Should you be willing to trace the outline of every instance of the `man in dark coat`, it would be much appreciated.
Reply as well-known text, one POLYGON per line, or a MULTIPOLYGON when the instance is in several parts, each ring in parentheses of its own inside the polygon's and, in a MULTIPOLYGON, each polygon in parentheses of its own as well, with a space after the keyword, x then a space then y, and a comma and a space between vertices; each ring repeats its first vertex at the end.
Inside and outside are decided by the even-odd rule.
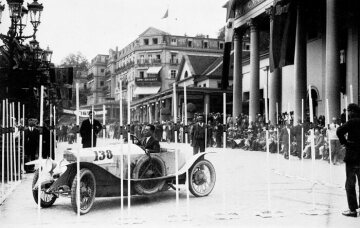
POLYGON ((145 149, 149 151, 147 152, 154 153, 159 153, 160 151, 160 147, 159 142, 154 136, 155 126, 151 124, 149 124, 145 126, 143 132, 144 137, 143 137, 138 145, 142 146, 145 149))
MULTIPOLYGON (((33 160, 37 159, 38 155, 39 137, 39 130, 35 127, 35 123, 31 120, 30 119, 28 123, 29 127, 25 130, 25 140, 24 138, 25 144, 25 162, 33 161, 33 160)), ((25 166, 25 170, 26 172, 33 171, 34 167, 35 166, 25 166)))
POLYGON ((101 131, 102 127, 102 126, 99 121, 93 118, 92 115, 92 111, 90 111, 89 114, 89 118, 83 121, 80 128, 80 134, 82 138, 82 140, 83 148, 96 147, 96 139, 97 134, 101 131), (93 128, 93 144, 91 147, 91 138, 92 126, 93 128))
POLYGON ((194 155, 200 152, 205 152, 205 131, 206 127, 204 121, 204 117, 201 115, 197 117, 197 122, 198 123, 194 124, 192 132, 192 139, 193 153, 194 155))
POLYGON ((345 187, 346 191, 349 210, 345 211, 342 213, 344 216, 357 217, 358 214, 356 210, 359 208, 359 205, 356 192, 356 179, 358 180, 359 188, 360 186, 360 128, 360 107, 355 104, 348 104, 348 110, 349 120, 342 126, 338 127, 337 131, 337 135, 339 139, 340 143, 346 147, 346 152, 345 156, 344 161, 346 165, 346 180, 345 187), (347 133, 347 139, 344 137, 347 133))

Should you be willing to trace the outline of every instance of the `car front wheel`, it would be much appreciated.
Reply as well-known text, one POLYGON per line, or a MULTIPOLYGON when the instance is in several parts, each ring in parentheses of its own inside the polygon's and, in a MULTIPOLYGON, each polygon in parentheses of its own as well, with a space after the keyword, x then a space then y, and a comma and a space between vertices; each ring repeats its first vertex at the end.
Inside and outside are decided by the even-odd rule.
POLYGON ((215 169, 211 162, 205 159, 201 160, 199 160, 190 168, 189 173, 189 189, 192 194, 197 197, 201 197, 209 195, 213 189, 216 181, 216 176, 215 169))
MULTIPOLYGON (((80 170, 80 215, 85 214, 89 212, 94 202, 96 193, 96 182, 94 174, 88 169, 84 168, 80 170)), ((74 211, 77 213, 78 208, 77 205, 77 176, 76 174, 72 184, 71 191, 71 203, 74 211)))

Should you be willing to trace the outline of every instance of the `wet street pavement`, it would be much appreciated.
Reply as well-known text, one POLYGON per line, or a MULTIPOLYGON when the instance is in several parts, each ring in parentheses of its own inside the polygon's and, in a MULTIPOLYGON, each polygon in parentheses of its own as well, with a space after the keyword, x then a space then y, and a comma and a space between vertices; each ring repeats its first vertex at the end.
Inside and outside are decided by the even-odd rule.
MULTIPOLYGON (((38 211, 37 206, 32 197, 31 186, 33 174, 26 174, 24 179, 0 207, 0 223, 2 228, 9 227, 116 227, 130 225, 137 227, 303 227, 360 227, 360 218, 350 218, 342 216, 341 212, 347 208, 346 196, 344 188, 345 176, 344 164, 330 167, 326 161, 316 160, 314 168, 310 159, 301 162, 298 158, 292 157, 288 161, 274 154, 269 155, 269 167, 267 167, 266 153, 231 149, 211 148, 206 151, 216 152, 204 156, 214 164, 217 178, 214 190, 208 197, 198 198, 191 195, 187 205, 187 190, 181 185, 180 198, 178 209, 180 215, 173 217, 176 213, 176 196, 175 191, 171 190, 153 195, 132 197, 131 202, 130 220, 126 205, 121 221, 120 198, 96 198, 93 208, 89 213, 78 218, 72 209, 70 198, 60 197, 52 207, 38 211), (274 213, 274 217, 266 218, 256 215, 269 209, 274 213), (186 219, 187 208, 189 207, 190 219, 186 219), (315 212, 321 215, 307 215, 315 212)), ((61 159, 63 150, 76 144, 59 143, 58 148, 57 159, 61 159)), ((190 146, 182 144, 176 147, 182 150, 191 150, 190 146)), ((175 148, 175 144, 162 143, 162 147, 175 148)), ((99 144, 119 143, 116 141, 107 141, 99 140, 99 144)))

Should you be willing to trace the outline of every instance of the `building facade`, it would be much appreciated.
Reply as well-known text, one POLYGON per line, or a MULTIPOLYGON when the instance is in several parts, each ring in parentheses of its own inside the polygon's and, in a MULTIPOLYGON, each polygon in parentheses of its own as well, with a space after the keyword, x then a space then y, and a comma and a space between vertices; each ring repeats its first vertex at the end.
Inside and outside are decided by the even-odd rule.
POLYGON ((262 97, 261 91, 267 84, 269 101, 269 115, 271 122, 275 122, 276 112, 294 111, 295 119, 301 119, 304 114, 308 113, 309 107, 309 92, 311 92, 313 102, 314 114, 318 116, 323 115, 330 118, 339 117, 343 108, 350 102, 358 103, 359 97, 359 14, 359 4, 355 1, 349 0, 287 1, 296 4, 296 24, 294 64, 276 69, 272 72, 261 70, 270 67, 269 58, 262 58, 259 49, 259 41, 261 37, 267 34, 270 40, 268 54, 272 55, 271 40, 274 23, 272 16, 287 11, 288 5, 277 5, 274 9, 274 4, 282 1, 266 0, 234 0, 229 2, 224 6, 234 11, 233 25, 234 31, 233 43, 234 49, 234 82, 233 115, 236 116, 243 111, 243 101, 239 93, 244 97, 245 81, 249 81, 248 87, 249 91, 249 113, 250 119, 254 119, 255 115, 261 111, 262 105, 259 101, 262 97), (243 53, 242 49, 244 38, 248 33, 250 40, 250 55, 248 63, 242 59, 243 53))
MULTIPOLYGON (((152 121, 159 120, 161 115, 159 110, 155 109, 156 101, 152 98, 166 91, 170 91, 178 73, 181 59, 185 54, 194 54, 202 56, 211 56, 215 58, 222 56, 224 44, 223 40, 206 37, 198 37, 176 36, 152 27, 150 27, 141 34, 132 42, 122 49, 117 48, 109 50, 109 55, 99 55, 92 60, 91 67, 88 78, 89 78, 88 85, 92 88, 93 94, 88 97, 88 105, 94 104, 96 109, 102 109, 101 106, 105 104, 109 114, 110 119, 119 120, 119 104, 120 94, 122 94, 123 102, 125 107, 127 104, 127 93, 130 93, 130 100, 132 112, 132 119, 142 121, 152 121), (148 109, 152 109, 152 116, 149 114, 148 109), (99 58, 104 58, 104 61, 99 62, 99 58), (148 102, 153 99, 155 102, 148 102)), ((171 98, 173 97, 169 96, 163 99, 161 103, 171 108, 171 98)), ((125 120, 127 113, 124 107, 124 117, 125 120)))

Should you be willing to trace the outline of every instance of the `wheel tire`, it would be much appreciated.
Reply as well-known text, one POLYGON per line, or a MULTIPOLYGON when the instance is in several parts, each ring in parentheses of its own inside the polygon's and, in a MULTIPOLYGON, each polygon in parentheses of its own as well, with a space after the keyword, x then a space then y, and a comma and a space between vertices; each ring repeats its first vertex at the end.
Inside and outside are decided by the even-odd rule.
MULTIPOLYGON (((135 179, 142 179, 158 177, 167 175, 166 174, 166 168, 165 163, 161 157, 155 154, 151 154, 151 158, 154 166, 149 167, 152 169, 143 170, 149 165, 150 158, 146 155, 143 156, 137 161, 132 173, 132 178, 135 179), (147 170, 156 171, 150 175, 148 174, 147 170)), ((153 194, 157 192, 162 190, 165 184, 165 180, 151 180, 149 181, 143 181, 135 182, 134 187, 135 191, 139 194, 150 195, 148 194, 153 194)))
MULTIPOLYGON (((43 194, 50 198, 45 201, 43 198, 41 198, 40 202, 41 200, 40 206, 43 208, 47 208, 52 206, 56 200, 57 198, 57 196, 53 194, 43 194)), ((36 184, 39 177, 39 170, 36 170, 35 174, 34 172, 34 175, 32 183, 32 189, 34 188, 35 184, 36 184)), ((36 189, 37 190, 32 190, 33 197, 36 203, 38 203, 38 190, 36 189)))
POLYGON ((216 176, 215 169, 211 162, 205 159, 201 160, 199 160, 190 168, 189 173, 189 189, 192 194, 197 197, 203 197, 209 195, 213 189, 215 185, 216 180, 216 176), (203 186, 206 188, 203 190, 199 189, 199 186, 203 186))
MULTIPOLYGON (((80 214, 82 215, 88 213, 92 207, 95 198, 96 192, 96 182, 94 174, 88 169, 84 168, 80 170, 80 214), (82 205, 81 201, 85 200, 84 195, 86 193, 90 194, 87 200, 86 205, 82 205), (81 206, 86 206, 84 207, 81 206)), ((77 213, 77 176, 76 173, 72 183, 71 192, 71 202, 73 210, 77 213)))

